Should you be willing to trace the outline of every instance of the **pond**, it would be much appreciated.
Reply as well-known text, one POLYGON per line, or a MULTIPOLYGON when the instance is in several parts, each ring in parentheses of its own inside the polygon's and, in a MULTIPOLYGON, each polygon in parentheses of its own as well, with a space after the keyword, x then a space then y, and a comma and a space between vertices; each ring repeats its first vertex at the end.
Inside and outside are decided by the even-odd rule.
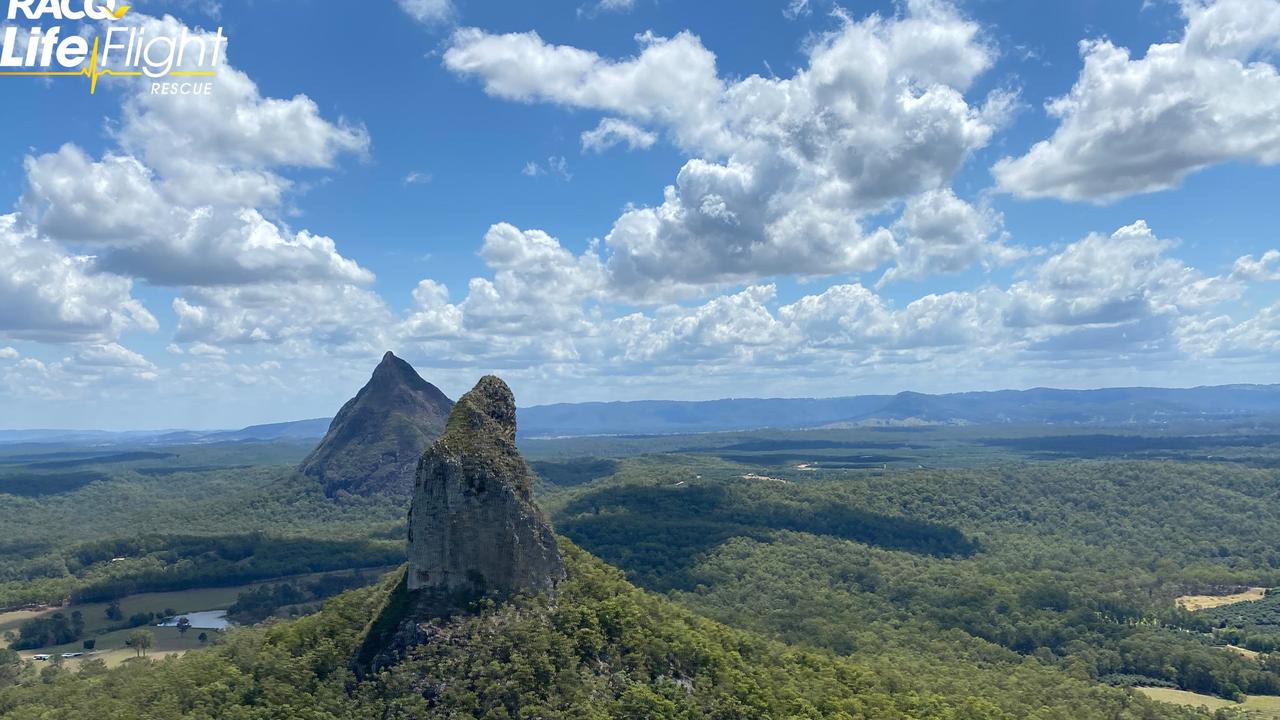
POLYGON ((192 629, 209 629, 222 630, 227 628, 230 624, 226 617, 226 610, 211 610, 179 614, 159 624, 158 627, 175 627, 179 619, 185 617, 190 621, 192 629))

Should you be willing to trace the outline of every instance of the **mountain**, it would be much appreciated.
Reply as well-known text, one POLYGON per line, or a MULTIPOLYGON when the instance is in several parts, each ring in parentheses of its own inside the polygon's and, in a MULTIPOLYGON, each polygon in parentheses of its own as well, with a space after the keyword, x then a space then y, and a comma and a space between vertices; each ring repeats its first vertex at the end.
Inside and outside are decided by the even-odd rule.
POLYGON ((500 603, 518 594, 550 592, 565 576, 564 565, 550 527, 532 497, 535 476, 516 448, 516 408, 511 389, 498 377, 486 376, 454 406, 443 435, 427 450, 418 466, 408 524, 408 567, 386 611, 376 621, 362 649, 357 666, 367 671, 391 664, 407 647, 422 641, 418 623, 463 611, 481 598, 500 603))
POLYGON ((1068 390, 1044 388, 933 395, 913 392, 824 399, 733 399, 709 401, 649 401, 544 405, 520 409, 522 436, 529 437, 636 434, 669 434, 760 429, 908 425, 1030 424, 1091 425, 1158 424, 1258 418, 1280 420, 1280 385, 1230 385, 1181 389, 1147 388, 1118 388, 1091 390, 1068 390))
MULTIPOLYGON (((892 425, 1041 424, 1068 425, 1112 425, 1257 419, 1280 420, 1280 385, 1228 385, 1177 389, 1139 387, 1080 390, 1042 388, 933 395, 913 392, 828 398, 729 399, 706 401, 648 401, 565 403, 519 408, 521 437, 536 438, 602 435, 702 433, 772 428, 787 429, 892 425)), ((330 420, 318 419, 217 431, 170 431, 0 430, 0 444, 60 444, 145 446, 312 439, 322 437, 330 420)))
POLYGON ((527 407, 520 410, 521 436, 536 437, 631 434, 666 434, 747 430, 769 427, 806 427, 845 419, 873 411, 891 399, 887 394, 824 399, 729 399, 706 401, 647 401, 568 403, 527 407))
POLYGON ((899 393, 881 407, 864 414, 848 418, 838 425, 865 425, 907 423, 930 424, 1027 424, 1084 425, 1161 424, 1171 422, 1211 421, 1280 415, 1280 385, 1231 385, 1182 389, 1144 388, 1116 388, 1089 390, 1069 390, 1038 388, 1020 391, 1009 390, 932 395, 910 392, 899 393))
POLYGON ((423 452, 444 430, 453 402, 434 386, 422 379, 408 363, 387 352, 364 387, 340 409, 320 443, 298 466, 302 473, 319 481, 329 497, 344 493, 366 495, 384 492, 407 496, 412 490, 414 471, 423 452))

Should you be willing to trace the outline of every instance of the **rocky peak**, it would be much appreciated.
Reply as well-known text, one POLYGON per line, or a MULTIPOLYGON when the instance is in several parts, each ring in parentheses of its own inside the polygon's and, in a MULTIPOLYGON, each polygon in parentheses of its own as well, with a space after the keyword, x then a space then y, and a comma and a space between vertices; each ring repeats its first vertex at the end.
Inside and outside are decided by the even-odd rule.
POLYGON ((515 447, 516 413, 514 397, 508 386, 496 376, 486 376, 456 404, 443 434, 424 455, 418 469, 410 516, 409 589, 475 596, 505 597, 519 592, 548 590, 565 574, 553 534, 531 497, 534 475, 515 447))
POLYGON ((321 481, 327 495, 387 493, 406 496, 412 492, 414 471, 424 450, 442 433, 453 404, 440 390, 420 377, 411 365, 388 351, 374 370, 368 382, 336 415, 322 441, 300 466, 302 472, 321 481))
POLYGON ((553 532, 532 498, 533 474, 515 446, 516 412, 514 397, 508 386, 496 376, 486 376, 454 406, 442 435, 423 455, 418 465, 409 517, 408 565, 404 575, 369 630, 353 667, 362 675, 394 662, 410 647, 424 642, 423 623, 465 611, 477 600, 487 598, 500 601, 520 593, 550 592, 566 573, 553 532))

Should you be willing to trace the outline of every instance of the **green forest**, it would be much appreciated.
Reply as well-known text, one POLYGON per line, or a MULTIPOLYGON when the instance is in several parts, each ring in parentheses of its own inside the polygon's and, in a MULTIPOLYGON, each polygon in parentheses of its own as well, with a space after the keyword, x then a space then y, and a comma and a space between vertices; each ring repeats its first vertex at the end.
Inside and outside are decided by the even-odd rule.
MULTIPOLYGON (((1200 711, 1147 699, 1135 687, 1172 688, 1228 699, 1280 695, 1280 596, 1189 613, 1174 602, 1182 595, 1224 595, 1249 587, 1280 588, 1280 476, 1268 459, 1276 448, 1256 438, 1237 448, 1217 437, 1138 442, 1127 435, 1103 444, 1103 457, 1083 457, 1079 445, 1056 438, 1036 446, 1030 430, 992 438, 963 429, 917 433, 819 431, 526 442, 541 504, 562 538, 571 573, 557 600, 533 596, 439 623, 429 647, 388 671, 357 681, 347 662, 392 580, 332 597, 375 576, 349 573, 404 561, 405 502, 373 497, 328 498, 275 455, 268 464, 241 461, 232 451, 199 449, 71 466, 106 477, 72 488, 53 483, 44 494, 0 494, 6 552, 0 558, 0 606, 104 602, 140 593, 261 583, 239 593, 230 609, 240 627, 211 637, 207 648, 168 660, 155 652, 112 668, 96 661, 33 663, 24 656, 77 635, 72 612, 47 613, 17 628, 0 663, 0 715, 7 717, 136 717, 140 707, 156 718, 378 717, 591 718, 1204 718, 1200 711), (1187 459, 1200 443, 1260 461, 1187 459), (339 570, 331 579, 291 581, 288 576, 339 570), (1115 451, 1117 446, 1141 448, 1133 458, 1115 451)), ((2 465, 11 479, 24 477, 21 462, 2 465)))

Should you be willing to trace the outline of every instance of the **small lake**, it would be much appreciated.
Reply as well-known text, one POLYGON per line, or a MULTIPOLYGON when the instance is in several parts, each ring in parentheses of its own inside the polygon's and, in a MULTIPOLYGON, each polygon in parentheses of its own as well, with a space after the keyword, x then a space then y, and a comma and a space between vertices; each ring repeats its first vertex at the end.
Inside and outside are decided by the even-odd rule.
POLYGON ((179 614, 157 626, 162 627, 176 627, 178 620, 184 617, 190 621, 192 629, 209 629, 222 630, 228 628, 230 624, 226 617, 226 610, 213 610, 179 614))

